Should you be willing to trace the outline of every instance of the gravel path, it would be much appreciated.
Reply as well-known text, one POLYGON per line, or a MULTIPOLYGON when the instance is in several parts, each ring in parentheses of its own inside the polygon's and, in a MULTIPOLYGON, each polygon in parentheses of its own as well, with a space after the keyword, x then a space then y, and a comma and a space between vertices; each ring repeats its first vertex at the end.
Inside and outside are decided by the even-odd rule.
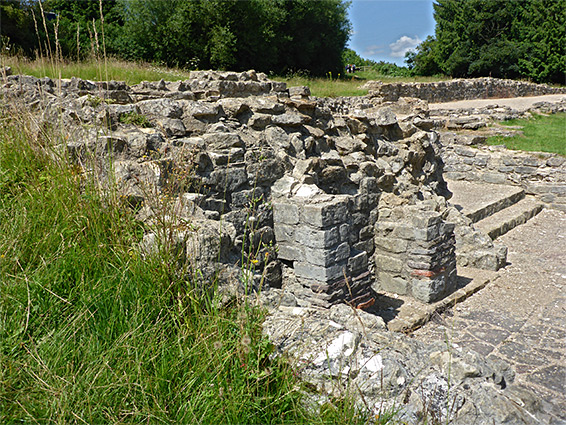
POLYGON ((550 95, 531 97, 505 98, 506 99, 489 99, 467 100, 458 101, 443 103, 429 103, 429 109, 433 110, 438 109, 454 109, 477 108, 485 107, 489 105, 508 106, 519 111, 525 111, 531 108, 536 102, 558 102, 561 100, 566 99, 566 95, 562 94, 555 95, 550 95))
POLYGON ((513 366, 516 376, 512 385, 530 389, 538 396, 534 403, 540 403, 546 414, 540 418, 542 424, 566 424, 566 222, 566 213, 555 210, 544 209, 539 215, 500 238, 509 248, 508 266, 498 272, 498 276, 483 289, 452 309, 447 311, 413 333, 414 337, 424 341, 448 339, 454 346, 474 350, 487 356, 505 360, 513 366))

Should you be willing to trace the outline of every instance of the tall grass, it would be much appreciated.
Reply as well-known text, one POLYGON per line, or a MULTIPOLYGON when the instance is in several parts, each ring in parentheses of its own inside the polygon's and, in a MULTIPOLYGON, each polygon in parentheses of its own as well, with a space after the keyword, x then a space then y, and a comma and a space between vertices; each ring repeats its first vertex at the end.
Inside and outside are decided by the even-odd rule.
POLYGON ((189 72, 157 66, 145 63, 130 62, 109 57, 102 72, 100 66, 100 61, 95 59, 80 61, 60 61, 54 68, 51 61, 45 58, 37 58, 33 60, 18 56, 4 57, 2 59, 2 65, 12 67, 13 74, 22 74, 35 76, 40 78, 45 76, 56 79, 60 77, 67 78, 75 77, 95 81, 99 81, 108 79, 113 80, 124 81, 130 85, 136 84, 142 81, 154 81, 162 79, 169 81, 175 81, 189 78, 189 72))
POLYGON ((143 257, 135 247, 143 232, 143 225, 135 221, 133 212, 109 191, 102 192, 53 147, 62 144, 59 135, 36 131, 29 115, 4 107, 0 130, 0 423, 278 423, 360 423, 365 419, 351 403, 339 408, 323 409, 323 415, 309 413, 302 402, 302 389, 290 366, 283 358, 272 356, 273 348, 261 332, 262 310, 243 301, 221 308, 214 301, 214 291, 201 291, 193 283, 190 275, 178 272, 179 257, 165 249, 150 257, 143 257))

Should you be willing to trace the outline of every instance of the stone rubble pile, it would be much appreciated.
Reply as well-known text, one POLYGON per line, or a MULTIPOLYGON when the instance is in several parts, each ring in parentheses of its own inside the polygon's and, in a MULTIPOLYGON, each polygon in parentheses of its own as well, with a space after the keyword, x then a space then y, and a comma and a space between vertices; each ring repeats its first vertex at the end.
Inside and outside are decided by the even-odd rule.
POLYGON ((4 77, 1 88, 3 102, 21 99, 36 115, 38 132, 55 125, 67 134, 60 147, 87 173, 94 173, 103 186, 115 183, 121 195, 148 226, 139 250, 148 255, 167 242, 183 254, 204 286, 217 279, 224 291, 258 291, 272 310, 265 332, 284 353, 306 340, 315 344, 299 348, 320 351, 296 357, 309 363, 304 378, 315 383, 321 392, 337 377, 342 389, 354 380, 365 398, 376 404, 378 395, 392 401, 402 396, 409 424, 422 419, 434 398, 434 417, 456 414, 455 418, 490 418, 500 415, 513 423, 531 423, 523 408, 510 409, 510 396, 500 393, 511 378, 503 365, 490 364, 479 358, 463 361, 457 384, 450 380, 445 367, 450 358, 441 350, 434 354, 404 338, 384 333, 382 320, 362 310, 375 302, 375 292, 386 291, 411 296, 428 303, 439 299, 456 289, 456 260, 462 258, 469 264, 495 269, 504 264, 506 251, 472 227, 471 222, 446 201, 450 196, 443 178, 442 146, 425 102, 405 98, 394 104, 372 95, 358 98, 322 99, 312 98, 307 87, 288 88, 252 71, 242 73, 204 71, 193 72, 187 81, 143 83, 130 87, 121 82, 92 82, 74 78, 60 81, 19 75, 4 77), (360 332, 357 314, 375 325, 375 332, 360 332), (424 381, 418 378, 417 370, 434 363, 424 381), (307 327, 283 324, 297 319, 307 327), (454 412, 446 411, 447 402, 454 403, 454 412), (461 388, 456 393, 447 390, 452 384, 461 388), (382 372, 386 377, 386 387, 380 384, 382 372))

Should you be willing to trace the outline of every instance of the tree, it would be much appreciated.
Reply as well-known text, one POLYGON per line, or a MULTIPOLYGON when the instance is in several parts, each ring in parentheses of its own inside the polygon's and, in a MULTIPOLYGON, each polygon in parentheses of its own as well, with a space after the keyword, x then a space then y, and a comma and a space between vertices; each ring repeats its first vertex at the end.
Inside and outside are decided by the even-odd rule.
POLYGON ((316 75, 325 75, 328 71, 340 72, 342 66, 341 55, 349 36, 350 26, 346 13, 348 4, 341 0, 322 0, 318 1, 302 0, 251 0, 247 1, 203 0, 156 2, 152 0, 121 0, 124 22, 120 44, 120 54, 132 59, 154 60, 171 65, 192 67, 196 62, 200 68, 221 68, 237 70, 253 69, 281 74, 289 71, 306 70, 316 75))
POLYGON ((416 74, 429 75, 438 70, 455 77, 466 77, 489 76, 507 78, 529 78, 536 81, 565 82, 566 69, 564 55, 566 36, 564 29, 566 24, 566 10, 561 3, 554 0, 436 0, 434 7, 434 16, 436 23, 435 38, 428 38, 418 47, 416 54, 407 56, 407 62, 416 74))
POLYGON ((409 68, 413 74, 418 75, 430 76, 443 73, 435 55, 436 39, 429 35, 421 44, 417 46, 416 51, 408 51, 405 57, 405 60, 409 68))
POLYGON ((5 51, 14 49, 18 49, 23 53, 28 55, 32 54, 37 47, 38 43, 38 35, 35 30, 31 12, 32 5, 29 2, 20 0, 0 0, 0 47, 5 51))
POLYGON ((99 8, 102 4, 102 14, 104 18, 104 42, 107 52, 111 53, 116 51, 113 42, 122 23, 121 15, 117 0, 102 0, 101 4, 96 0, 84 0, 80 1, 66 0, 44 0, 43 6, 44 10, 54 13, 57 17, 58 35, 58 41, 63 56, 81 59, 96 51, 102 51, 102 20, 99 8), (99 34, 99 44, 97 47, 94 32, 99 34))

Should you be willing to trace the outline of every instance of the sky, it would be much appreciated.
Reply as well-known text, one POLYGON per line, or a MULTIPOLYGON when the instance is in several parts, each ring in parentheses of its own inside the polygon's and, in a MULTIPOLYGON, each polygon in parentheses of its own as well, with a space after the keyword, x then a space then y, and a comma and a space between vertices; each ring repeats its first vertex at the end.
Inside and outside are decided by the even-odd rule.
POLYGON ((383 61, 395 63, 401 66, 405 65, 404 60, 405 53, 409 49, 413 49, 429 35, 434 35, 433 0, 353 0, 349 9, 349 18, 353 26, 353 31, 350 37, 348 47, 356 51, 361 57, 378 61, 383 61))

